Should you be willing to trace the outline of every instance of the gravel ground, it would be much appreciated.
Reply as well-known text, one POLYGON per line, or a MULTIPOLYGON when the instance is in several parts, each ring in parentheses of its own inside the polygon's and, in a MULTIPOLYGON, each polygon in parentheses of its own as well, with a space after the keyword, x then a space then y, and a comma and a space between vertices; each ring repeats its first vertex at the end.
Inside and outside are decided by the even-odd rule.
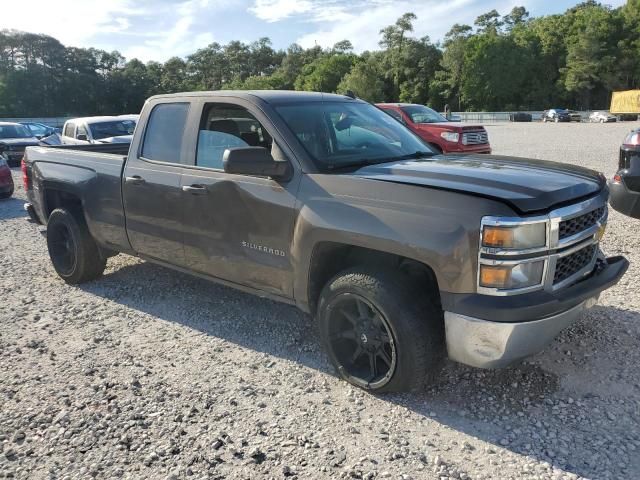
MULTIPOLYGON (((70 479, 227 479, 272 478, 513 479, 640 478, 640 352, 640 298, 635 287, 640 280, 638 223, 612 211, 604 248, 610 254, 624 254, 633 262, 620 284, 603 294, 600 303, 542 353, 520 365, 500 371, 482 371, 449 363, 438 383, 418 394, 375 396, 359 391, 338 380, 321 350, 310 318, 289 307, 231 290, 122 255, 109 260, 105 278, 76 288, 65 285, 55 274, 48 260, 42 228, 25 221, 22 205, 25 194, 19 187, 14 198, 0 203, 0 477, 70 479)), ((509 124, 488 126, 495 153, 537 157, 584 165, 613 174, 619 143, 633 124, 509 124)), ((16 185, 21 183, 19 169, 14 170, 16 185)))

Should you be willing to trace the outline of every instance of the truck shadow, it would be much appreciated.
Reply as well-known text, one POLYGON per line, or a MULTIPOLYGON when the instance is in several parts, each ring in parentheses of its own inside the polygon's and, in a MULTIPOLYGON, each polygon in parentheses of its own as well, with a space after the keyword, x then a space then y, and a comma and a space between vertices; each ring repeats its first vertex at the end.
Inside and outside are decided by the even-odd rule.
MULTIPOLYGON (((631 370, 619 370, 620 346, 603 339, 612 326, 611 317, 621 314, 636 323, 640 318, 637 312, 622 312, 610 307, 596 307, 584 319, 562 335, 548 351, 528 362, 503 370, 485 371, 447 362, 437 382, 424 391, 411 394, 379 395, 378 401, 405 407, 420 417, 427 418, 477 439, 474 445, 438 445, 438 452, 454 464, 458 457, 474 449, 497 464, 506 460, 504 450, 540 462, 547 462, 550 468, 589 478, 632 478, 640 472, 640 463, 626 445, 640 440, 635 433, 638 421, 637 400, 640 386, 631 370), (565 348, 573 350, 573 358, 566 360, 565 348)), ((331 376, 336 375, 320 347, 311 318, 293 307, 257 297, 148 263, 135 263, 107 273, 102 280, 80 286, 83 290, 136 310, 236 344, 242 347, 296 362, 331 376), (163 285, 158 291, 153 285, 163 285)), ((552 470, 537 472, 545 478, 551 475, 552 470)), ((630 342, 639 342, 631 336, 630 342)))

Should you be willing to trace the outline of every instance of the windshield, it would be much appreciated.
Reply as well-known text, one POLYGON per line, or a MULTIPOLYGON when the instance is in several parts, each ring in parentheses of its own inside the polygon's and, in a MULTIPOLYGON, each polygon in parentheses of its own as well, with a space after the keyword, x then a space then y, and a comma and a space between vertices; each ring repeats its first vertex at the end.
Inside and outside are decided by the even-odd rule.
POLYGON ((445 122, 449 121, 446 118, 430 108, 422 105, 410 105, 401 107, 401 110, 410 117, 413 123, 417 123, 421 124, 428 123, 436 123, 445 122))
POLYGON ((343 102, 318 102, 275 107, 278 112, 315 162, 319 169, 324 170, 390 161, 398 159, 432 155, 433 151, 397 121, 379 109, 367 103, 343 102))
POLYGON ((93 139, 98 140, 111 137, 129 135, 133 134, 136 124, 136 122, 132 120, 121 120, 117 121, 113 121, 94 123, 89 125, 93 139))
POLYGON ((30 138, 34 137, 29 130, 25 127, 21 125, 0 125, 0 139, 30 138))

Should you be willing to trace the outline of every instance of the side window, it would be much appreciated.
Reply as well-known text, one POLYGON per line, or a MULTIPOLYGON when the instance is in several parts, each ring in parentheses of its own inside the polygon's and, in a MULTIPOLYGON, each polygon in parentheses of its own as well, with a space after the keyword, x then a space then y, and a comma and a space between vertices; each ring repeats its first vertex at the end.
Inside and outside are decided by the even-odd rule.
POLYGON ((75 124, 71 123, 67 123, 64 129, 63 135, 69 137, 74 137, 75 124))
POLYGON ((174 163, 180 163, 183 137, 189 108, 189 103, 164 103, 154 107, 148 119, 142 150, 142 156, 146 159, 174 163))
POLYGON ((196 165, 210 168, 219 169, 223 168, 222 158, 226 149, 239 147, 256 146, 272 149, 272 138, 254 116, 242 107, 230 104, 207 104, 204 108, 199 128, 196 161, 196 165))
POLYGON ((403 118, 401 114, 397 111, 392 109, 384 109, 385 113, 389 114, 391 116, 397 120, 401 123, 404 124, 406 123, 403 118))
POLYGON ((76 131, 75 137, 78 138, 78 136, 83 135, 85 135, 88 139, 87 131, 84 125, 79 125, 76 131))

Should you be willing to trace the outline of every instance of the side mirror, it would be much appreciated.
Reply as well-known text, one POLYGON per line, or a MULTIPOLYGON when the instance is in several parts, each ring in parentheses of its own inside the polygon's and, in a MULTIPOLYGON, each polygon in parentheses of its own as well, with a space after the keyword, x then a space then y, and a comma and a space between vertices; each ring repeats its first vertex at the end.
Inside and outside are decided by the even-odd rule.
POLYGON ((269 151, 263 147, 241 147, 237 148, 226 149, 223 155, 223 167, 225 172, 232 174, 263 176, 275 178, 287 178, 290 174, 290 166, 288 162, 284 161, 275 161, 269 151))
POLYGON ((77 134, 76 137, 77 140, 85 141, 89 141, 88 140, 87 134, 77 134))

